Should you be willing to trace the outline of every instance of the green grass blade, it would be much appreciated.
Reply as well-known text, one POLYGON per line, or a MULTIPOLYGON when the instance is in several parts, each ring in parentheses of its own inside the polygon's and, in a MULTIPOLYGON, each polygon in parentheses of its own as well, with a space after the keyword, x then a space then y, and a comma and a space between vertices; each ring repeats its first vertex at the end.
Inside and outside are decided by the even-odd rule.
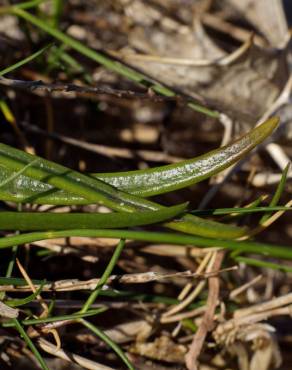
MULTIPOLYGON (((30 0, 32 1, 27 1, 17 4, 13 5, 13 8, 25 9, 29 9, 34 8, 47 1, 49 0, 30 0)), ((0 6, 0 15, 10 13, 12 10, 12 6, 7 5, 3 6, 0 6)))
MULTIPOLYGON (((288 164, 284 170, 282 174, 281 179, 278 185, 275 193, 269 205, 271 208, 277 205, 284 190, 287 178, 288 173, 290 166, 290 164, 288 164)), ((267 212, 269 213, 264 214, 261 219, 260 218, 259 224, 263 224, 271 215, 271 212, 267 212)))
POLYGON ((39 352, 27 334, 17 319, 12 319, 12 321, 15 327, 18 331, 24 340, 35 356, 40 365, 43 370, 49 370, 49 369, 46 364, 39 352))
POLYGON ((56 68, 61 69, 65 71, 68 77, 72 77, 72 74, 75 75, 77 74, 82 76, 84 81, 89 84, 92 84, 93 80, 91 75, 81 63, 80 63, 66 51, 66 45, 60 45, 59 47, 55 46, 51 48, 48 58, 48 65, 47 72, 49 73, 52 69, 56 68))
MULTIPOLYGON (((25 279, 21 278, 10 277, 4 276, 6 277, 0 277, 0 286, 3 285, 7 285, 20 286, 27 285, 27 283, 25 279)), ((33 279, 32 281, 34 285, 40 285, 44 282, 41 280, 37 280, 33 279)))
POLYGON ((81 310, 82 313, 88 311, 93 303, 95 302, 102 288, 106 283, 114 268, 116 264, 125 245, 125 240, 122 239, 116 247, 111 259, 93 292, 90 295, 81 310))
POLYGON ((291 207, 279 206, 263 206, 261 207, 256 207, 252 208, 246 207, 240 208, 242 207, 234 208, 223 208, 213 209, 199 210, 195 210, 191 211, 192 214, 197 215, 203 216, 204 215, 224 215, 232 213, 245 214, 266 212, 273 211, 291 211, 292 209, 291 207))
POLYGON ((130 370, 135 370, 134 367, 129 360, 120 347, 114 342, 102 331, 94 325, 86 320, 82 319, 78 321, 82 324, 96 335, 110 347, 117 354, 130 370))
POLYGON ((0 146, 0 164, 15 171, 19 171, 31 162, 38 159, 37 163, 28 167, 25 173, 28 176, 56 187, 76 194, 85 198, 90 202, 103 204, 115 210, 122 211, 127 211, 131 212, 135 210, 155 210, 150 202, 145 201, 138 197, 122 192, 103 182, 86 175, 79 173, 68 168, 21 151, 1 143, 0 146))
POLYGON ((46 282, 44 281, 43 281, 36 291, 36 292, 32 294, 25 298, 21 299, 12 299, 5 301, 5 304, 11 307, 16 307, 21 306, 33 301, 40 293, 41 292, 43 287, 46 282))
POLYGON ((14 7, 16 7, 20 9, 28 9, 36 7, 45 2, 49 0, 33 0, 24 2, 14 5, 14 7))
POLYGON ((141 198, 121 191, 99 180, 60 165, 30 154, 24 152, 1 143, 0 144, 0 164, 14 171, 19 171, 31 162, 38 159, 36 163, 26 168, 25 174, 30 177, 53 186, 81 196, 93 203, 100 203, 118 211, 127 211, 132 212, 136 210, 156 210, 152 203, 141 198))
POLYGON ((292 259, 292 252, 291 248, 279 245, 273 245, 261 243, 219 239, 203 238, 185 234, 157 232, 125 230, 105 229, 91 230, 89 229, 77 230, 73 230, 51 231, 27 233, 18 235, 8 236, 0 238, 0 249, 9 248, 17 244, 31 243, 36 241, 56 238, 77 237, 113 238, 134 240, 180 245, 203 247, 215 247, 224 248, 232 251, 236 250, 245 253, 251 253, 286 259, 292 259))
MULTIPOLYGON (((106 311, 108 307, 100 307, 102 308, 95 309, 85 312, 79 312, 67 315, 55 316, 45 318, 37 319, 26 319, 21 321, 21 324, 25 326, 44 324, 49 323, 61 321, 76 320, 78 320, 85 317, 89 317, 97 315, 102 313, 106 311)), ((7 322, 2 324, 3 327, 10 327, 14 326, 14 322, 7 322)))
POLYGON ((64 4, 63 5, 63 0, 53 0, 52 6, 53 10, 52 19, 52 26, 55 28, 57 28, 59 24, 60 18, 61 18, 64 4))
POLYGON ((51 47, 51 44, 50 44, 41 49, 29 56, 10 66, 0 71, 0 76, 2 76, 13 71, 37 58, 38 57, 42 54, 50 47, 51 47))
POLYGON ((121 212, 103 213, 67 213, 33 212, 8 212, 4 211, 0 212, 0 230, 18 230, 22 231, 45 230, 82 229, 107 228, 115 228, 130 227, 146 225, 157 223, 171 219, 180 214, 186 210, 187 203, 179 205, 165 208, 155 211, 134 212, 130 213, 121 212))
POLYGON ((240 257, 236 257, 233 259, 237 262, 241 262, 251 266, 259 267, 264 268, 272 269, 285 272, 292 272, 292 266, 286 266, 282 264, 273 263, 265 260, 260 260, 252 258, 244 257, 242 257, 238 256, 240 257))
MULTIPOLYGON (((230 211, 230 212, 219 220, 222 222, 239 220, 242 216, 242 215, 240 212, 238 213, 230 211)), ((248 209, 253 209, 260 206, 260 205, 266 197, 265 195, 261 195, 249 204, 241 208, 248 209)), ((194 212, 194 214, 196 214, 196 210, 190 212, 194 212)), ((216 211, 219 210, 221 209, 216 209, 216 211)), ((238 207, 234 208, 237 209, 237 208, 238 207)), ((212 210, 213 212, 215 211, 213 210, 212 210)))

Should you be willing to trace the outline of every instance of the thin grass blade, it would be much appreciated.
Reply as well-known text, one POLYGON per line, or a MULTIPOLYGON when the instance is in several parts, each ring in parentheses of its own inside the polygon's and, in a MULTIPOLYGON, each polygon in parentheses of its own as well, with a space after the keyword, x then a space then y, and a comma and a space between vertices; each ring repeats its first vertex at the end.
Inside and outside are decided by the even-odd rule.
MULTIPOLYGON (((26 319, 21 321, 21 324, 25 326, 36 325, 44 324, 49 323, 61 321, 75 321, 85 317, 88 317, 95 316, 104 312, 109 308, 106 307, 101 307, 97 309, 93 309, 86 312, 79 312, 71 314, 58 316, 54 316, 45 318, 35 319, 26 319)), ((10 327, 14 326, 14 323, 10 322, 6 322, 8 323, 3 323, 3 327, 10 327)))
POLYGON ((15 70, 28 63, 35 59, 45 52, 50 46, 51 48, 51 44, 50 44, 41 49, 29 56, 10 66, 0 71, 0 77, 15 70))
POLYGON ((82 319, 78 321, 90 330, 102 340, 117 354, 130 370, 135 370, 134 366, 132 364, 119 346, 114 342, 102 331, 94 325, 86 320, 82 319))
POLYGON ((45 283, 45 281, 43 281, 36 291, 36 292, 32 294, 25 298, 21 299, 12 299, 5 301, 5 304, 11 307, 16 307, 24 305, 33 301, 41 292, 45 283))
POLYGON ((280 245, 275 245, 253 242, 230 240, 205 238, 197 236, 175 233, 152 232, 146 231, 119 230, 113 229, 101 229, 95 230, 87 229, 77 230, 74 229, 70 230, 33 232, 4 237, 0 238, 0 249, 9 248, 17 244, 31 243, 36 241, 56 238, 77 237, 111 238, 126 239, 149 242, 161 243, 186 246, 209 247, 215 247, 222 248, 233 251, 235 250, 241 253, 251 253, 286 259, 292 259, 292 252, 291 248, 280 245))
MULTIPOLYGON (((286 184, 288 172, 290 167, 290 164, 288 164, 284 170, 280 181, 278 185, 275 193, 269 205, 270 208, 277 206, 277 205, 284 190, 286 184)), ((259 224, 263 224, 271 215, 272 214, 271 212, 267 212, 267 213, 263 215, 259 222, 259 224)))
POLYGON ((81 310, 81 312, 87 312, 96 300, 102 288, 106 283, 114 268, 118 260, 125 245, 125 240, 121 239, 114 252, 110 261, 100 279, 96 287, 93 292, 92 292, 83 306, 81 310))
POLYGON ((13 323, 15 327, 18 331, 24 340, 35 356, 38 362, 43 370, 49 370, 49 369, 39 352, 38 350, 33 343, 30 338, 25 331, 17 319, 12 319, 13 323))
POLYGON ((236 257, 233 259, 237 262, 245 263, 246 264, 252 266, 268 269, 272 269, 280 271, 288 272, 292 272, 292 266, 288 266, 281 264, 271 262, 264 260, 260 260, 252 258, 247 257, 243 257, 239 256, 241 257, 236 257))

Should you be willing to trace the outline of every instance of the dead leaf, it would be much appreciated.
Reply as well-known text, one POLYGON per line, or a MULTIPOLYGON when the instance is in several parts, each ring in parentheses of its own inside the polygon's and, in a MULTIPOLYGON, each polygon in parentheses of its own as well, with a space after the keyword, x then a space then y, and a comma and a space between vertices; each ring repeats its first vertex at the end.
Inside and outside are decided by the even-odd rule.
POLYGON ((5 318, 17 318, 19 313, 18 309, 13 308, 8 306, 2 302, 0 302, 0 316, 4 317, 5 318))
POLYGON ((230 113, 234 117, 241 117, 243 122, 253 122, 261 116, 274 101, 282 90, 288 77, 288 71, 286 58, 287 48, 277 51, 270 49, 263 49, 253 44, 250 48, 239 58, 230 65, 224 66, 215 65, 211 66, 192 67, 182 66, 167 65, 155 62, 151 63, 145 63, 141 61, 131 62, 135 67, 143 70, 160 81, 182 92, 195 97, 199 94, 203 100, 208 101, 219 110, 230 113))
POLYGON ((228 7, 232 6, 237 11, 241 18, 245 19, 249 22, 262 34, 263 34, 272 46, 278 47, 283 43, 288 32, 288 28, 282 2, 281 0, 225 0, 226 6, 228 7))
POLYGON ((137 343, 130 347, 130 352, 156 360, 165 361, 171 363, 184 363, 184 357, 187 351, 186 346, 176 343, 166 336, 160 336, 152 342, 144 343, 137 343))
POLYGON ((252 356, 250 363, 250 370, 268 370, 272 368, 277 368, 281 365, 282 361, 281 355, 279 350, 278 345, 272 336, 269 333, 263 341, 262 339, 260 344, 255 350, 252 356))

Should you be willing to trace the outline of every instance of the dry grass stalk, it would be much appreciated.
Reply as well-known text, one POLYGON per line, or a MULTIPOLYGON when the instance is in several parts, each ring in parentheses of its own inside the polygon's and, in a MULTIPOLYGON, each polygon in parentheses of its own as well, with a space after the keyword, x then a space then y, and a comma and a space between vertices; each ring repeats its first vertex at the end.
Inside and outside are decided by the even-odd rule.
MULTIPOLYGON (((235 266, 229 268, 220 270, 215 272, 197 273, 192 273, 190 270, 186 271, 174 273, 158 273, 153 271, 144 273, 117 275, 113 275, 108 278, 107 285, 116 282, 123 284, 142 284, 156 281, 160 281, 177 278, 185 278, 206 279, 215 276, 220 273, 237 269, 237 267, 235 266)), ((42 291, 66 291, 89 290, 94 290, 99 281, 99 277, 85 281, 75 279, 60 280, 52 283, 43 284, 42 291)), ((30 284, 26 285, 0 285, 0 291, 20 291, 24 292, 33 290, 30 284)), ((34 289, 38 289, 41 286, 38 284, 34 284, 34 289)))
MULTIPOLYGON (((198 368, 197 361, 202 349, 206 335, 212 329, 214 317, 215 309, 216 308, 219 296, 220 282, 219 277, 214 277, 209 279, 209 290, 205 313, 204 314, 203 319, 194 337, 190 348, 188 352, 185 357, 186 365, 189 370, 197 370, 198 368)), ((214 272, 219 270, 224 257, 224 252, 215 252, 216 257, 212 268, 214 272)))
POLYGON ((113 368, 109 367, 88 359, 84 357, 77 355, 68 351, 65 351, 55 346, 51 343, 47 341, 42 338, 39 338, 37 342, 40 348, 46 352, 54 356, 65 360, 70 362, 74 362, 79 365, 85 369, 94 370, 114 370, 113 368))

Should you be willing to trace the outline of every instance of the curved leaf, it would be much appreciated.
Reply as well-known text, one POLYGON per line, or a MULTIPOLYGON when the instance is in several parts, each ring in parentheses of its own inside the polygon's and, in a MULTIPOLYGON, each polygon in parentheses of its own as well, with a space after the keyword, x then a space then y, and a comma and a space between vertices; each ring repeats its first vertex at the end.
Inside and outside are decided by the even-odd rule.
MULTIPOLYGON (((32 155, 23 152, 0 143, 0 165, 10 169, 10 171, 22 171, 24 166, 28 166, 25 172, 27 176, 67 192, 75 194, 80 198, 86 199, 88 203, 101 203, 113 209, 130 212, 137 211, 163 209, 161 205, 124 192, 98 179, 76 172, 65 167, 32 155)), ((177 164, 165 166, 148 170, 130 177, 131 181, 126 177, 124 181, 128 190, 136 188, 136 192, 147 191, 148 186, 158 192, 172 191, 187 186, 204 179, 224 169, 237 161, 267 137, 278 124, 278 118, 273 118, 265 122, 231 144, 194 159, 187 160, 177 164), (158 187, 160 181, 161 188, 158 187)), ((165 224, 169 228, 197 235, 219 238, 236 238, 245 234, 245 229, 218 223, 213 221, 203 220, 193 215, 186 215, 180 220, 165 224)), ((25 200, 29 202, 34 201, 33 197, 25 200)), ((54 192, 54 189, 49 189, 49 192, 54 192)), ((17 187, 13 192, 18 193, 17 187)), ((124 176, 119 175, 120 180, 124 176)))
MULTIPOLYGON (((174 164, 142 170, 110 173, 98 173, 90 175, 128 193, 145 197, 161 194, 176 190, 192 185, 208 178, 218 173, 237 161, 264 139, 274 130, 278 123, 278 118, 271 118, 242 137, 225 146, 209 152, 201 156, 174 164)), ((0 193, 1 199, 19 202, 31 202, 41 204, 89 204, 88 200, 71 193, 57 189, 50 185, 23 175, 21 175, 9 182, 9 187, 4 190, 0 187, 0 193)), ((0 183, 8 179, 12 171, 8 168, 1 166, 0 177, 0 183)))

